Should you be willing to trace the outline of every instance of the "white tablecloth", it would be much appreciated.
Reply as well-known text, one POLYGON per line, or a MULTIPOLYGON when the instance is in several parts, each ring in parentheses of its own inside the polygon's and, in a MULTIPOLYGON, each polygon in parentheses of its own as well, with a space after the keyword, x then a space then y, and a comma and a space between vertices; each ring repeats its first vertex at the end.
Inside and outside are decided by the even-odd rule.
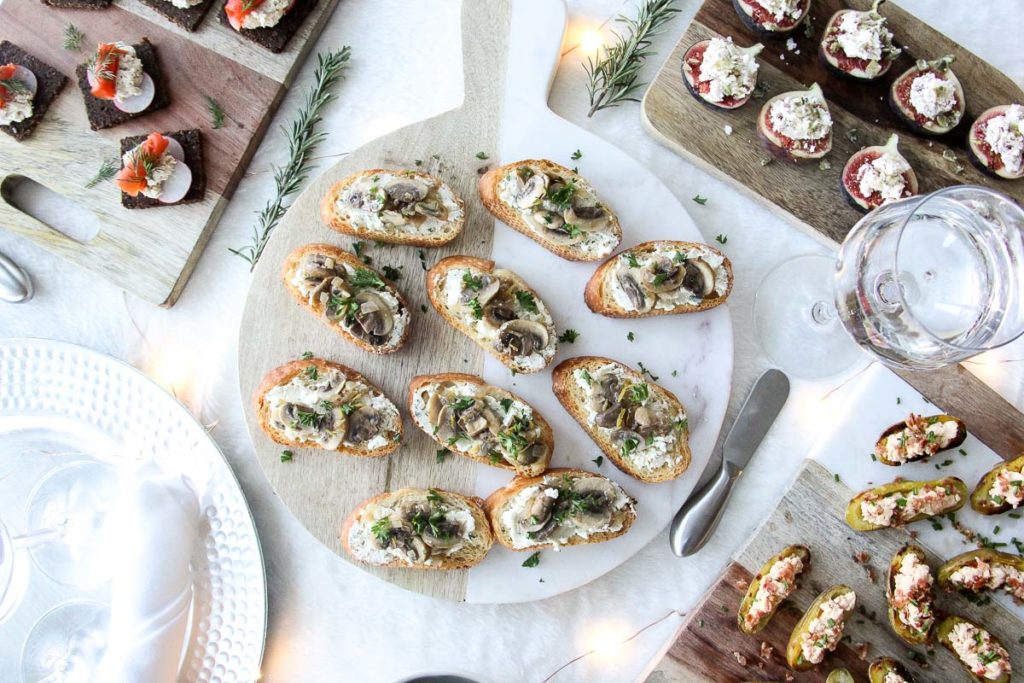
MULTIPOLYGON (((238 320, 249 283, 247 265, 226 250, 247 243, 254 213, 273 192, 269 165, 282 161, 287 149, 275 123, 288 124, 313 73, 307 65, 260 149, 177 306, 169 310, 150 307, 11 235, 0 232, 0 249, 31 269, 39 293, 29 306, 0 305, 0 335, 49 337, 80 343, 127 360, 168 386, 204 420, 234 466, 252 507, 262 539, 269 581, 270 621, 262 681, 392 681, 416 673, 458 670, 488 681, 541 681, 574 657, 596 647, 599 651, 561 670, 554 681, 622 681, 635 679, 680 622, 674 614, 623 645, 614 644, 674 610, 683 612, 692 606, 778 495, 830 417, 843 420, 843 390, 821 399, 841 381, 795 384, 792 399, 743 479, 718 533, 700 556, 682 562, 671 555, 664 535, 618 569, 583 588, 545 602, 508 607, 454 605, 414 595, 373 578, 324 549, 299 526, 269 488, 252 453, 238 395, 236 353, 238 320)), ((315 49, 353 45, 353 65, 323 121, 330 138, 318 149, 322 166, 377 135, 456 106, 461 99, 459 0, 342 0, 315 49)), ((586 119, 587 102, 579 50, 565 56, 550 99, 555 111, 628 150, 658 174, 684 201, 707 238, 723 232, 730 238, 724 248, 736 267, 737 283, 730 302, 736 333, 736 366, 731 414, 767 361, 757 345, 751 321, 752 295, 763 274, 786 257, 825 250, 814 239, 665 150, 643 133, 634 103, 586 119), (709 198, 705 206, 688 203, 696 193, 709 198)), ((906 0, 900 3, 1019 81, 1024 77, 1024 19, 1015 0, 978 2, 906 0)), ((1018 343, 971 367, 1018 407, 1024 406, 1024 362, 997 362, 1024 358, 1024 344, 1018 343)), ((635 0, 570 0, 572 35, 619 12, 632 13, 635 0)), ((655 43, 658 53, 643 70, 650 78, 700 4, 695 0, 682 0, 683 13, 655 43)), ((0 643, 0 680, 13 678, 20 643, 0 643)))

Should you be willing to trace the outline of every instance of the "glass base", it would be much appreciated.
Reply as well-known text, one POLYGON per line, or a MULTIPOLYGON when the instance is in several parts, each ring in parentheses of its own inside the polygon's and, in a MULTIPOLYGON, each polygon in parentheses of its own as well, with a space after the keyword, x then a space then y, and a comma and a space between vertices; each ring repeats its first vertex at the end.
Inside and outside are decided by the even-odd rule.
POLYGON ((59 605, 42 616, 33 627, 26 639, 22 654, 21 668, 23 683, 84 683, 97 680, 97 671, 107 647, 110 611, 106 605, 87 601, 74 601, 59 605))
POLYGON ((807 255, 785 261, 769 272, 761 282, 755 294, 754 321, 759 341, 766 354, 783 372, 804 379, 817 379, 834 376, 849 369, 864 357, 860 349, 850 337, 839 319, 834 306, 833 282, 836 260, 829 256, 807 255))

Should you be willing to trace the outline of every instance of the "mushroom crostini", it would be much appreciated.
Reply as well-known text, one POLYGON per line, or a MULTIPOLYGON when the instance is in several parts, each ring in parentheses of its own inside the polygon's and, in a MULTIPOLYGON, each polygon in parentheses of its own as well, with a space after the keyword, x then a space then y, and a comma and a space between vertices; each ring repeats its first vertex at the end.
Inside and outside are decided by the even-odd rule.
POLYGON ((300 304, 319 317, 335 331, 364 350, 379 354, 396 352, 404 343, 409 333, 410 313, 404 298, 394 286, 353 254, 334 246, 325 244, 311 244, 300 247, 291 253, 283 266, 282 277, 287 289, 300 304))
POLYGON ((389 243, 426 247, 436 247, 449 243, 459 235, 465 223, 464 203, 445 182, 429 174, 407 170, 372 169, 353 174, 334 184, 321 202, 321 218, 328 226, 347 235, 389 243))
POLYGON ((514 479, 509 485, 491 494, 484 503, 497 541, 512 550, 527 551, 551 547, 557 550, 565 546, 603 542, 625 534, 635 519, 635 500, 616 483, 601 475, 580 470, 555 468, 539 477, 514 479))
POLYGON ((415 424, 445 449, 483 463, 514 471, 521 476, 535 476, 546 470, 553 450, 553 433, 546 420, 522 399, 503 389, 487 384, 480 378, 473 375, 453 373, 414 377, 409 387, 408 408, 415 424))
POLYGON ((480 499, 440 489, 405 488, 389 493, 382 493, 359 504, 343 523, 340 533, 340 540, 347 553, 358 561, 375 566, 437 570, 465 569, 482 561, 493 544, 493 536, 480 499))
POLYGON ((293 361, 271 371, 263 378, 254 396, 254 406, 261 428, 272 440, 283 445, 324 449, 354 456, 377 457, 389 454, 397 448, 402 438, 402 422, 397 407, 376 387, 354 370, 343 365, 320 359, 314 358, 293 361))
POLYGON ((484 206, 498 219, 560 257, 577 261, 597 261, 612 253, 621 241, 622 233, 617 216, 599 197, 589 182, 574 171, 548 160, 529 159, 497 167, 480 176, 479 193, 484 206))
POLYGON ((598 268, 586 286, 584 298, 591 311, 608 317, 634 318, 702 311, 718 306, 728 298, 733 282, 731 262, 718 249, 698 243, 675 241, 653 241, 640 244, 611 258, 598 268))
POLYGON ((433 307, 448 323, 467 336, 511 369, 520 373, 538 372, 550 364, 558 347, 554 324, 547 308, 536 292, 512 271, 497 267, 493 261, 465 256, 453 256, 441 260, 426 273, 427 293, 433 307))

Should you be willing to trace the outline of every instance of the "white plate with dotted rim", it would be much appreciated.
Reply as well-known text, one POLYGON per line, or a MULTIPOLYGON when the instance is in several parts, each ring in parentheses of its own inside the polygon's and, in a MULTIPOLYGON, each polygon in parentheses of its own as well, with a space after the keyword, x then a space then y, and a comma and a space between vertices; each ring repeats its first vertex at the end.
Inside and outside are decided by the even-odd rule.
MULTIPOLYGON (((102 459, 116 464, 119 458, 152 455, 165 470, 180 471, 194 481, 201 492, 201 528, 192 556, 194 591, 190 629, 178 677, 179 682, 220 683, 255 680, 259 675, 266 635, 267 599, 263 559, 253 519, 238 483, 225 458, 204 428, 182 404, 130 365, 94 351, 66 343, 46 340, 0 339, 0 458, 22 458, 15 466, 0 462, 0 486, 26 474, 36 479, 67 460, 66 448, 73 447, 75 459, 102 459), (34 444, 41 450, 25 453, 27 444, 34 444)), ((25 604, 19 609, 44 610, 73 594, 34 571, 25 604), (36 596, 41 592, 53 603, 44 605, 36 596)), ((17 614, 0 628, 1 640, 19 649, 33 616, 17 614), (20 625, 24 632, 12 633, 20 625)), ((16 654, 0 644, 0 661, 17 664, 16 654)), ((109 597, 109 587, 89 593, 88 597, 109 597)), ((0 679, 14 673, 1 664, 0 679)), ((17 512, 12 521, 18 526, 24 521, 17 512)), ((14 510, 23 510, 23 500, 14 510)))

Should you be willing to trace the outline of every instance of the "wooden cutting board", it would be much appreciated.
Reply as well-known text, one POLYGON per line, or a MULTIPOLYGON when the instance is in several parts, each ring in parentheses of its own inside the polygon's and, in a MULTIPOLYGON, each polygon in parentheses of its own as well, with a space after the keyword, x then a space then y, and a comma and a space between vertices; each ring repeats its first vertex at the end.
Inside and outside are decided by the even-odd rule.
POLYGON ((220 24, 216 16, 223 2, 215 2, 195 34, 181 30, 139 0, 122 0, 105 10, 65 10, 46 7, 37 0, 5 0, 0 7, 0 34, 68 76, 70 81, 32 135, 21 144, 0 133, 0 226, 13 231, 147 301, 164 306, 174 305, 293 77, 338 0, 319 0, 284 52, 275 55, 220 24), (85 188, 105 159, 118 159, 120 138, 157 131, 172 131, 191 128, 201 129, 207 184, 205 199, 196 204, 129 211, 121 206, 119 190, 112 181, 85 188), (170 107, 103 131, 90 131, 74 74, 76 66, 86 60, 97 43, 118 40, 133 43, 146 36, 155 46, 171 99, 170 107), (88 242, 79 241, 19 210, 8 201, 15 185, 24 178, 32 179, 96 215, 100 232, 88 242), (85 33, 80 51, 64 50, 62 33, 69 22, 85 33), (214 97, 227 114, 224 127, 213 130, 205 96, 214 97))
MULTIPOLYGON (((784 41, 758 38, 744 28, 730 0, 706 0, 645 93, 642 106, 643 123, 653 137, 699 167, 752 196, 781 215, 795 220, 805 231, 832 247, 841 242, 862 215, 844 202, 839 189, 841 171, 848 158, 862 146, 882 144, 893 131, 900 135, 900 149, 917 172, 922 194, 954 184, 980 184, 1005 192, 1024 205, 1024 182, 989 179, 969 163, 965 150, 967 130, 977 115, 991 106, 1024 101, 1024 93, 1008 76, 890 1, 881 8, 904 52, 886 76, 871 85, 843 79, 827 70, 816 54, 825 25, 834 12, 845 8, 868 9, 872 0, 815 0, 811 11, 813 31, 809 38, 801 27, 792 34, 796 49, 788 50, 784 41), (834 122, 833 149, 827 158, 830 168, 771 160, 771 154, 758 142, 756 116, 767 98, 782 92, 804 88, 815 82, 823 87, 834 122), (733 111, 711 110, 688 93, 681 75, 683 55, 692 44, 714 36, 731 36, 738 45, 765 44, 760 56, 759 83, 770 85, 767 95, 733 111), (899 122, 886 103, 889 84, 918 58, 933 59, 946 54, 956 55, 953 67, 966 91, 967 111, 961 124, 949 134, 933 139, 913 133, 899 122), (732 126, 732 135, 725 134, 725 125, 732 126), (943 157, 953 153, 955 162, 943 157)), ((901 371, 897 373, 944 411, 964 417, 981 440, 1007 460, 1024 451, 1024 416, 968 371, 955 366, 936 371, 921 372, 901 371)))
MULTIPOLYGON (((822 466, 809 459, 774 511, 694 609, 687 616, 667 649, 641 678, 649 683, 734 683, 753 680, 783 681, 786 673, 792 673, 794 681, 822 683, 833 668, 846 667, 858 681, 866 681, 867 665, 880 656, 892 656, 906 665, 918 683, 968 680, 955 657, 943 648, 911 647, 895 636, 887 621, 884 591, 886 570, 893 554, 911 538, 907 530, 888 530, 856 534, 842 520, 846 504, 853 493, 822 466), (783 656, 791 632, 803 612, 821 591, 841 582, 851 586, 857 592, 858 612, 847 624, 839 649, 814 671, 800 673, 790 672, 783 656), (783 605, 765 630, 756 636, 742 635, 736 624, 737 609, 750 580, 768 558, 794 542, 808 545, 812 554, 812 569, 801 578, 799 590, 783 605), (853 555, 864 552, 871 558, 862 566, 854 563, 853 555), (858 645, 871 644, 865 660, 859 656, 858 645), (762 642, 771 648, 771 655, 762 652, 762 642), (874 571, 876 581, 869 579, 868 566, 874 571), (912 660, 908 653, 918 653, 912 660)), ((1014 671, 1024 671, 1024 649, 1018 644, 1024 624, 995 601, 980 607, 958 594, 939 593, 938 606, 943 610, 978 621, 998 637, 1010 653, 1014 671)), ((929 555, 933 569, 945 559, 929 555)))

